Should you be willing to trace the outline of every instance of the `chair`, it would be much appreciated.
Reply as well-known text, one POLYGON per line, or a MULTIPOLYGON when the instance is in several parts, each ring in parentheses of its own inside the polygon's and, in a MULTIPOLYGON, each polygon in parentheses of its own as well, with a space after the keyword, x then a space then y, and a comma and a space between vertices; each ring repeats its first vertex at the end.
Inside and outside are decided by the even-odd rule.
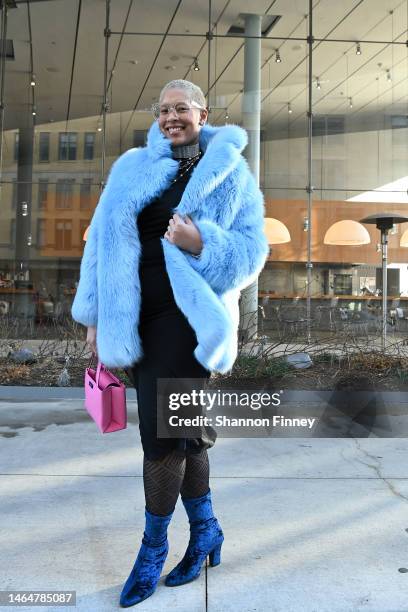
POLYGON ((313 329, 315 330, 319 330, 322 320, 325 309, 325 307, 320 305, 317 305, 313 312, 312 311, 311 324, 313 329))
POLYGON ((358 311, 353 313, 353 315, 348 321, 347 325, 350 332, 354 337, 360 336, 364 336, 368 338, 369 334, 368 331, 370 319, 368 313, 358 311))
POLYGON ((292 337, 298 336, 299 332, 304 331, 307 327, 307 321, 308 323, 306 312, 304 307, 300 306, 288 306, 284 311, 282 317, 283 331, 285 335, 287 334, 292 337))
POLYGON ((321 328, 322 326, 325 330, 327 328, 333 331, 334 327, 334 316, 333 314, 336 307, 329 305, 318 305, 315 310, 316 314, 315 321, 316 328, 321 328))
POLYGON ((0 316, 3 316, 8 314, 10 310, 10 303, 6 301, 2 300, 0 302, 0 316))
POLYGON ((347 309, 343 307, 333 307, 332 318, 333 328, 335 332, 347 330, 347 324, 349 317, 347 309))
POLYGON ((264 330, 269 331, 278 331, 282 328, 282 324, 279 306, 274 306, 270 304, 264 307, 265 315, 265 319, 263 325, 264 330))
POLYGON ((396 310, 396 316, 395 323, 396 331, 400 332, 404 332, 408 331, 408 316, 406 316, 404 309, 400 307, 398 307, 394 310, 396 310))

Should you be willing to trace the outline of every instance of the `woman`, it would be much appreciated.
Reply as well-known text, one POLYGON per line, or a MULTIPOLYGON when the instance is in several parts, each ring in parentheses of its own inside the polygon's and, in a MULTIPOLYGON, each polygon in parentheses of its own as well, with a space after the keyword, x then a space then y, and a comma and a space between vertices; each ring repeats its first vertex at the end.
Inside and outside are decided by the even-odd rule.
POLYGON ((165 579, 166 586, 181 585, 197 578, 207 554, 212 566, 219 564, 223 533, 212 509, 207 449, 215 442, 213 432, 203 431, 199 438, 157 438, 157 378, 209 379, 211 372, 227 373, 237 357, 238 302, 240 291, 257 277, 265 262, 268 246, 263 231, 264 204, 262 196, 241 153, 247 143, 246 131, 237 126, 212 127, 206 124, 208 114, 202 89, 187 81, 175 79, 164 87, 154 111, 156 120, 149 130, 146 147, 128 150, 115 161, 93 217, 81 264, 80 280, 72 309, 73 318, 88 327, 87 343, 106 366, 126 368, 137 389, 140 434, 144 453, 143 466, 146 523, 143 540, 133 568, 122 590, 120 604, 126 608, 148 598, 155 590, 168 552, 167 529, 180 493, 190 524, 190 540, 184 557, 165 579))

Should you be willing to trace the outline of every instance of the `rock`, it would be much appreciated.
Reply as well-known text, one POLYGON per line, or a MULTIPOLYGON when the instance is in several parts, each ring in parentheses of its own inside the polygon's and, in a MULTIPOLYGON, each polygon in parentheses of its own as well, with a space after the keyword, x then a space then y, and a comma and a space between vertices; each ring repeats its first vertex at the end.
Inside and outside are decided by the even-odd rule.
POLYGON ((287 363, 294 367, 296 369, 305 369, 311 367, 313 364, 312 360, 309 354, 305 353, 297 353, 290 355, 286 355, 285 359, 286 359, 287 363))
POLYGON ((15 363, 25 364, 29 364, 36 363, 37 359, 34 353, 28 349, 24 348, 19 350, 12 352, 8 354, 8 358, 15 363))

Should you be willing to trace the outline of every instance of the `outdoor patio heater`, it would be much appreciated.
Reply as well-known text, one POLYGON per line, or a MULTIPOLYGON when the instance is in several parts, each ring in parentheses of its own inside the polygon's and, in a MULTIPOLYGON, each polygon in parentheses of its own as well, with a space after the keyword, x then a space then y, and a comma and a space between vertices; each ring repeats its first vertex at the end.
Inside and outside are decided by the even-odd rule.
POLYGON ((359 222, 366 224, 375 224, 381 233, 382 270, 382 347, 384 351, 386 346, 387 324, 387 258, 388 236, 389 230, 392 229, 393 225, 408 222, 408 217, 392 213, 383 212, 385 213, 377 213, 366 217, 359 222))

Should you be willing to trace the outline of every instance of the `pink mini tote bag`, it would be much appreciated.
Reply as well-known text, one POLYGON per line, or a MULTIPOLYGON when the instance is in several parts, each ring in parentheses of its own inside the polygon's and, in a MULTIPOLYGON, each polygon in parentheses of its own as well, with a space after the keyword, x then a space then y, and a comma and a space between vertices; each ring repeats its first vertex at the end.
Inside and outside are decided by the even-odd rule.
MULTIPOLYGON (((85 407, 89 414, 97 425, 101 433, 108 433, 127 428, 126 386, 117 378, 98 360, 98 362, 96 370, 88 366, 85 371, 85 407)), ((89 366, 90 366, 93 358, 92 356, 89 366)))

